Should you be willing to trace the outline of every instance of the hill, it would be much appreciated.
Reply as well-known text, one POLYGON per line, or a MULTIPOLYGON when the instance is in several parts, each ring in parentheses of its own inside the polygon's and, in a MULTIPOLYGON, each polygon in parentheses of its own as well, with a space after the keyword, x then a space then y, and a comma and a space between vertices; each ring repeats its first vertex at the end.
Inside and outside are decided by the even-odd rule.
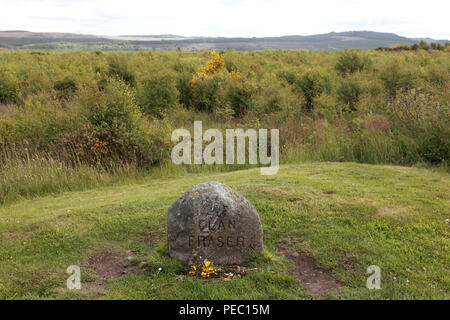
MULTIPOLYGON (((387 47, 400 44, 412 45, 423 40, 403 37, 392 33, 384 33, 368 31, 354 31, 304 36, 295 35, 278 37, 246 38, 204 37, 184 37, 177 35, 137 35, 105 36, 85 35, 65 33, 48 33, 21 31, 0 31, 0 47, 16 49, 80 49, 92 50, 96 49, 105 50, 174 50, 178 49, 195 51, 213 49, 217 50, 226 49, 247 50, 270 49, 307 49, 311 48, 317 50, 341 50, 345 48, 351 48, 372 49, 378 47, 387 47)), ((435 42, 445 43, 446 39, 435 42)), ((430 42, 435 40, 426 39, 430 42)))

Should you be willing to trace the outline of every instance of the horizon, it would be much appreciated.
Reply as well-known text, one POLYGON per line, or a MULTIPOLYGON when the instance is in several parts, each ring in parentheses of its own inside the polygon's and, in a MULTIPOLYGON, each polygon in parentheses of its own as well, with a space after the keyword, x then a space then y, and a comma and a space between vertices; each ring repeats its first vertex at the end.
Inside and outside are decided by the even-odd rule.
POLYGON ((369 30, 375 32, 391 33, 410 38, 430 38, 438 40, 450 38, 450 24, 446 16, 446 2, 437 0, 429 0, 426 5, 417 0, 402 0, 398 1, 382 0, 376 3, 348 0, 341 1, 321 0, 310 4, 291 0, 230 0, 195 0, 188 3, 178 0, 173 0, 162 3, 145 2, 138 0, 129 0, 124 7, 123 2, 100 0, 92 1, 82 0, 75 3, 65 0, 48 0, 44 2, 29 0, 0 0, 3 9, 0 15, 0 30, 40 30, 35 32, 51 32, 109 36, 138 35, 155 35, 168 34, 189 37, 219 37, 232 38, 241 37, 250 38, 277 37, 291 35, 314 35, 334 32, 338 33, 350 30, 369 30))
POLYGON ((354 32, 368 32, 389 34, 393 34, 402 37, 410 39, 429 39, 439 41, 446 41, 450 40, 446 38, 438 38, 415 36, 407 36, 399 34, 392 32, 384 32, 369 30, 350 30, 335 32, 337 31, 331 31, 322 33, 306 34, 288 34, 268 36, 216 36, 194 35, 184 35, 177 33, 168 33, 154 34, 150 33, 134 34, 105 34, 83 33, 70 32, 52 31, 36 31, 32 30, 10 29, 5 30, 0 30, 0 32, 19 32, 38 33, 69 34, 86 36, 107 37, 144 37, 159 36, 157 37, 166 36, 176 36, 181 38, 179 39, 200 38, 246 38, 250 39, 255 38, 275 38, 297 36, 304 37, 328 34, 334 33, 338 34, 354 32))

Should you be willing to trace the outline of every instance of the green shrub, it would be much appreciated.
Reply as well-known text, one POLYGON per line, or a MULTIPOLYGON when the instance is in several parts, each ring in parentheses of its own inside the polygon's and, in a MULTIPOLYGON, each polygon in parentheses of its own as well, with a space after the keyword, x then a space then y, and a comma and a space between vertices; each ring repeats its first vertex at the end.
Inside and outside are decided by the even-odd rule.
POLYGON ((130 162, 146 167, 162 161, 167 155, 167 148, 164 141, 168 141, 165 132, 152 132, 149 122, 145 118, 135 100, 134 91, 127 86, 123 81, 112 79, 103 91, 99 91, 95 88, 89 88, 81 98, 82 109, 87 121, 76 132, 68 132, 62 141, 78 147, 75 152, 84 162, 106 166, 113 162, 130 162))
POLYGON ((237 118, 243 116, 249 110, 252 105, 252 99, 255 91, 253 87, 240 81, 232 81, 227 89, 226 96, 227 101, 234 112, 234 117, 237 118))
POLYGON ((276 76, 280 79, 287 81, 291 85, 295 83, 297 79, 295 71, 291 68, 284 68, 286 69, 281 69, 276 71, 276 76))
POLYGON ((336 70, 343 74, 351 74, 356 72, 361 71, 369 66, 370 62, 369 57, 363 54, 356 50, 346 50, 342 52, 335 66, 336 70))
POLYGON ((347 110, 352 111, 356 111, 362 92, 362 89, 360 85, 357 81, 350 79, 343 79, 337 89, 337 97, 339 102, 345 106, 346 106, 347 110))
POLYGON ((185 107, 188 108, 192 106, 193 94, 193 86, 191 85, 191 81, 193 77, 193 73, 184 72, 179 75, 177 80, 176 87, 178 91, 179 103, 185 107))
POLYGON ((202 78, 196 79, 195 83, 190 85, 192 85, 192 99, 190 104, 195 110, 205 112, 212 112, 223 104, 224 98, 223 90, 217 78, 215 77, 208 78, 202 78))
POLYGON ((136 84, 136 79, 135 75, 131 70, 127 61, 124 57, 118 55, 109 56, 108 67, 109 65, 108 76, 117 76, 130 86, 135 88, 136 84))
POLYGON ((429 50, 431 49, 430 45, 426 42, 422 40, 423 41, 420 41, 419 45, 420 49, 425 50, 429 50))
POLYGON ((439 102, 436 98, 430 95, 422 93, 420 90, 413 89, 408 91, 400 91, 396 97, 388 106, 388 110, 395 128, 399 135, 407 136, 415 142, 418 153, 424 161, 435 164, 441 164, 449 161, 450 157, 450 115, 448 102, 444 103, 439 102))
POLYGON ((327 79, 321 74, 317 71, 312 69, 307 71, 302 75, 298 75, 296 83, 302 94, 304 98, 304 108, 306 111, 310 111, 314 110, 315 105, 314 100, 317 96, 318 98, 327 86, 327 79))
POLYGON ((9 103, 14 103, 18 102, 19 98, 19 89, 17 85, 9 74, 5 72, 0 72, 0 103, 6 104, 9 103))
POLYGON ((264 88, 262 93, 263 101, 263 109, 265 113, 269 114, 280 111, 283 109, 282 104, 282 99, 280 93, 276 89, 270 88, 264 88))
POLYGON ((145 80, 138 96, 138 101, 144 113, 162 118, 168 111, 176 106, 178 99, 178 93, 173 76, 169 75, 162 75, 160 76, 153 76, 152 78, 145 80))
POLYGON ((64 99, 66 100, 76 94, 77 88, 75 81, 69 78, 65 78, 65 79, 60 81, 56 81, 54 84, 54 88, 57 92, 57 95, 59 99, 64 99))
POLYGON ((381 71, 379 77, 382 82, 385 89, 390 97, 392 98, 396 96, 397 91, 402 90, 408 90, 414 87, 415 78, 413 73, 409 69, 403 68, 397 63, 390 63, 385 69, 381 71))

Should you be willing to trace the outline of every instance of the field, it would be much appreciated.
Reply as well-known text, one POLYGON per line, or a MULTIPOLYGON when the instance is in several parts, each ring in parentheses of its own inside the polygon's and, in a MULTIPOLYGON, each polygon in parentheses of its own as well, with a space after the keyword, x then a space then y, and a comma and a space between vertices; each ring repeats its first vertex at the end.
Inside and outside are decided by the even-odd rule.
POLYGON ((136 52, 0 50, 0 299, 359 299, 450 299, 449 257, 450 179, 448 167, 450 156, 450 70, 449 47, 405 46, 382 50, 347 50, 336 52, 273 50, 240 52, 232 50, 217 52, 136 52), (207 181, 221 181, 241 193, 258 209, 264 229, 265 251, 237 270, 220 269, 220 277, 204 280, 188 276, 189 269, 168 257, 165 220, 169 205, 193 185, 207 181), (177 127, 192 130, 195 119, 203 121, 203 129, 250 128, 279 128, 281 170, 274 176, 261 176, 255 165, 174 165, 169 157, 172 147, 171 134, 177 127), (71 265, 81 265, 82 290, 67 291, 65 270, 71 265), (367 269, 371 264, 381 268, 381 290, 366 289, 367 269))
POLYGON ((257 169, 226 173, 191 174, 162 179, 151 179, 135 184, 106 187, 82 192, 68 192, 60 195, 22 201, 0 209, 1 256, 0 273, 0 297, 4 299, 82 299, 112 298, 117 299, 309 299, 313 298, 402 299, 448 299, 450 287, 449 270, 449 240, 448 223, 450 200, 449 193, 450 175, 424 169, 344 163, 305 163, 300 165, 284 165, 276 177, 262 177, 257 169), (248 267, 249 271, 240 278, 227 281, 216 279, 206 281, 187 276, 187 268, 168 258, 165 231, 165 220, 168 206, 182 193, 191 186, 205 181, 219 181, 231 186, 248 198, 259 211, 265 235, 265 253, 253 258, 248 267), (280 253, 284 248, 307 253, 343 285, 340 289, 321 295, 314 295, 297 279, 286 271, 295 266, 280 253), (70 291, 65 288, 65 269, 70 265, 80 265, 82 272, 82 291, 70 291), (366 289, 366 267, 377 264, 381 269, 381 290, 366 289), (112 274, 104 271, 107 266, 116 271, 123 259, 129 265, 127 274, 112 274), (96 272, 105 277, 104 281, 96 272))

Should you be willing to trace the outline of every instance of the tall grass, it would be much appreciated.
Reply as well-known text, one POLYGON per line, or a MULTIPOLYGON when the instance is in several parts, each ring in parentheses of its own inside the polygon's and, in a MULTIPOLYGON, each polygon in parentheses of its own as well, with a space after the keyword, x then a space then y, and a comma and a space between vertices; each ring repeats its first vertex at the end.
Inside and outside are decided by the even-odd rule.
POLYGON ((97 187, 105 185, 110 185, 139 180, 145 175, 143 171, 132 165, 122 165, 109 170, 81 164, 74 166, 70 166, 64 163, 46 156, 36 154, 24 158, 12 157, 3 158, 0 164, 0 204, 7 204, 22 199, 27 199, 40 196, 68 191, 83 190, 97 187))
POLYGON ((407 52, 364 51, 356 50, 341 52, 277 51, 226 52, 220 55, 211 53, 123 52, 97 54, 90 52, 50 52, 37 56, 28 52, 5 51, 0 53, 0 146, 0 203, 65 191, 77 190, 156 177, 171 177, 188 173, 229 171, 255 167, 248 165, 204 165, 176 166, 170 162, 171 132, 178 127, 192 131, 195 119, 203 121, 203 129, 216 128, 224 133, 227 128, 280 129, 280 163, 307 161, 348 161, 381 164, 413 165, 418 163, 446 167, 450 158, 450 60, 448 51, 418 50, 407 52))

